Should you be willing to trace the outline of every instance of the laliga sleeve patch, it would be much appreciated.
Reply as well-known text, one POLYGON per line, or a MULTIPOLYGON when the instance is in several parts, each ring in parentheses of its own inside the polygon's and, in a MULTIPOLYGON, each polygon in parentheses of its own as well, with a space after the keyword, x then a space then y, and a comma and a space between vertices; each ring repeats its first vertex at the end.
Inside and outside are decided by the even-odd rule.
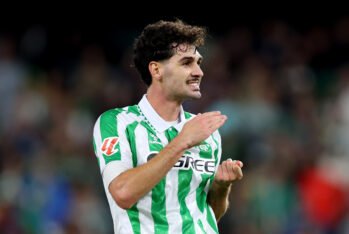
POLYGON ((101 148, 102 153, 107 156, 110 156, 118 152, 118 148, 116 147, 119 142, 119 138, 117 137, 107 137, 109 138, 105 138, 103 141, 101 148))

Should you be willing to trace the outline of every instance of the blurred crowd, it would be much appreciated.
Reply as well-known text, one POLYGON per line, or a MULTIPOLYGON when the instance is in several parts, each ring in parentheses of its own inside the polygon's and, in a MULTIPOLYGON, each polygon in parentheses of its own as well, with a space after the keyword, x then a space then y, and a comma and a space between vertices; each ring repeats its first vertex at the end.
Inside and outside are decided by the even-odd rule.
MULTIPOLYGON (((202 84, 202 100, 185 102, 185 108, 192 113, 219 110, 228 116, 228 121, 221 129, 223 145, 223 160, 229 157, 244 161, 244 178, 232 186, 230 209, 218 225, 222 234, 349 234, 349 26, 349 18, 341 18, 328 25, 311 25, 301 28, 281 20, 268 20, 252 27, 245 25, 233 26, 223 33, 213 36, 201 52, 204 56, 203 69, 205 74, 202 84)), ((86 32, 70 30, 63 35, 43 26, 35 25, 17 33, 0 32, 0 233, 7 234, 101 234, 112 233, 112 222, 92 144, 92 128, 97 117, 107 109, 138 103, 146 88, 132 66, 132 39, 136 32, 131 29, 115 30, 111 28, 102 40, 85 40, 86 32)))

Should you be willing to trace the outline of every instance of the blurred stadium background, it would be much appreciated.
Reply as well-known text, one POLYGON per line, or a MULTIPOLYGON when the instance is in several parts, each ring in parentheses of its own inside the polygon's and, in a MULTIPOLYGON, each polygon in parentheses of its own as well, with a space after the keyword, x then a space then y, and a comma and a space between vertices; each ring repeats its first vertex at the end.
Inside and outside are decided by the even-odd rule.
MULTIPOLYGON (((259 19, 237 18, 220 15, 221 22, 213 21, 210 17, 178 16, 186 22, 207 26, 212 36, 202 52, 205 57, 203 66, 205 75, 202 85, 203 98, 198 101, 185 103, 185 108, 194 113, 220 109, 230 119, 221 130, 223 141, 223 158, 229 157, 244 161, 244 179, 234 185, 231 195, 231 207, 219 225, 222 234, 341 234, 349 233, 349 48, 349 16, 307 18, 287 17, 263 17, 259 19)), ((104 111, 111 108, 137 103, 146 89, 135 70, 130 66, 133 40, 145 25, 160 19, 170 18, 159 16, 125 19, 120 16, 114 21, 103 22, 90 20, 26 21, 0 29, 0 233, 7 234, 47 233, 52 234, 101 234, 112 233, 112 223, 91 143, 93 122, 104 111)))

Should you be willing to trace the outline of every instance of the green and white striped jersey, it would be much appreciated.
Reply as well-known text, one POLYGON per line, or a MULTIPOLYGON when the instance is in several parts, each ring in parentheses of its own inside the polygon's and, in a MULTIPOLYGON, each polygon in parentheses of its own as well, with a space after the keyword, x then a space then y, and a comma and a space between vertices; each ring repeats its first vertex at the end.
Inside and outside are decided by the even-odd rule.
POLYGON ((186 122, 195 115, 181 110, 179 123, 172 126, 158 115, 144 95, 138 105, 113 109, 105 112, 97 120, 94 129, 94 136, 93 140, 95 153, 97 157, 103 181, 113 220, 115 233, 126 234, 135 233, 146 234, 154 233, 158 234, 197 233, 218 233, 217 223, 212 209, 207 202, 207 193, 213 181, 221 156, 221 140, 218 130, 199 145, 187 150, 179 160, 161 181, 147 194, 136 203, 132 208, 125 210, 119 207, 113 199, 108 190, 108 186, 112 180, 125 170, 136 167, 145 163, 164 148, 170 141, 176 137, 186 122))

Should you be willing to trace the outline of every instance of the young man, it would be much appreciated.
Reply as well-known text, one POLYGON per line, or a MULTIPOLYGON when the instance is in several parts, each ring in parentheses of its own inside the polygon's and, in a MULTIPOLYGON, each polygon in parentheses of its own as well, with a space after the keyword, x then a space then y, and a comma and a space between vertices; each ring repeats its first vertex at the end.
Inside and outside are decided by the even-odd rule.
POLYGON ((196 48, 203 45, 206 34, 205 28, 189 25, 178 20, 173 22, 161 21, 148 25, 136 40, 134 47, 134 63, 144 81, 148 86, 147 92, 137 105, 109 110, 99 117, 94 127, 94 148, 99 164, 114 224, 114 231, 121 234, 140 233, 176 234, 181 233, 218 233, 217 222, 227 209, 231 184, 234 180, 242 178, 242 162, 229 159, 219 164, 221 156, 221 142, 218 128, 222 126, 228 117, 217 111, 194 115, 183 110, 182 103, 188 99, 197 99, 201 97, 200 85, 203 75, 200 65, 203 58, 196 48))

